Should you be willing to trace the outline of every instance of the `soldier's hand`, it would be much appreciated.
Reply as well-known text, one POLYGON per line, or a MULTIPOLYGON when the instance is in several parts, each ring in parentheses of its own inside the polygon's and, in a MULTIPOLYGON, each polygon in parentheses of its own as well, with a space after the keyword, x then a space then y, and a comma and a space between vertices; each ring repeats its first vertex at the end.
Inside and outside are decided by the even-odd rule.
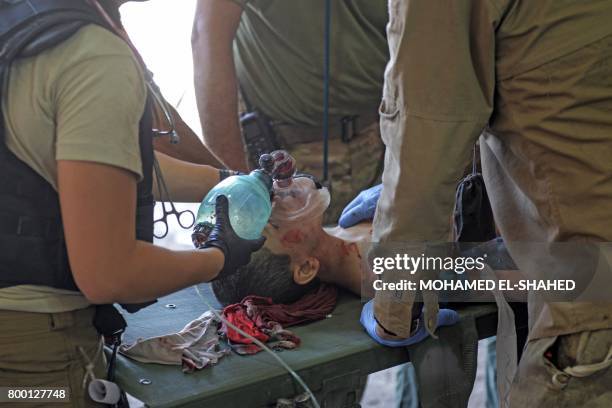
POLYGON ((246 265, 250 260, 252 252, 259 250, 263 245, 265 241, 265 237, 253 240, 243 239, 237 235, 231 225, 229 217, 229 205, 227 197, 223 195, 219 195, 216 199, 216 223, 203 247, 206 248, 214 247, 220 249, 224 254, 225 259, 223 267, 215 279, 221 279, 236 272, 237 268, 246 265))
MULTIPOLYGON (((430 336, 422 322, 422 316, 416 320, 416 325, 410 337, 404 339, 400 338, 390 339, 385 336, 381 336, 377 329, 378 325, 374 316, 373 305, 374 300, 371 300, 365 304, 362 310, 360 321, 362 325, 371 338, 380 344, 390 347, 404 347, 421 342, 430 336)), ((449 309, 440 309, 438 313, 437 322, 437 327, 454 325, 460 320, 460 316, 456 311, 449 309)))
POLYGON ((347 228, 357 224, 360 222, 373 219, 382 188, 382 184, 370 188, 363 191, 344 208, 339 220, 339 225, 343 228, 347 228))

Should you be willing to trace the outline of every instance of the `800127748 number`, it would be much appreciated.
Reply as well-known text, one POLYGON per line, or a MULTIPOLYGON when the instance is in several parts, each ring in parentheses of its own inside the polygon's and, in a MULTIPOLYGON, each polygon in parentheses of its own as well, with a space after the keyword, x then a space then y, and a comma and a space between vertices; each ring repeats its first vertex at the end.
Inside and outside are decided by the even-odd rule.
POLYGON ((66 402, 70 401, 69 387, 0 387, 0 403, 5 402, 26 402, 30 401, 45 402, 66 402))

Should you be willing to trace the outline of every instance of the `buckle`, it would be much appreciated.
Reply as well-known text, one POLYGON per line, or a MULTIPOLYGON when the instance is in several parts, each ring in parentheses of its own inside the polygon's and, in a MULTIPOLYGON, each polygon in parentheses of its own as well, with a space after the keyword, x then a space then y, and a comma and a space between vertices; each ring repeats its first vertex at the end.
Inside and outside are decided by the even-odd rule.
POLYGON ((348 143, 357 136, 357 124, 356 124, 358 117, 356 114, 351 116, 346 116, 341 119, 341 139, 343 143, 348 143))
POLYGON ((21 236, 23 232, 24 228, 23 229, 24 221, 24 217, 20 216, 19 217, 17 221, 16 235, 21 236))

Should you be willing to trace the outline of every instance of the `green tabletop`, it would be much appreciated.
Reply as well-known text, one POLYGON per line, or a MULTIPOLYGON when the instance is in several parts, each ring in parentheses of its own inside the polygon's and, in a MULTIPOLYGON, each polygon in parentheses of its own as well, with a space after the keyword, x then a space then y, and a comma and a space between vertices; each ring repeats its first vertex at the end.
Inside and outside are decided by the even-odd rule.
MULTIPOLYGON (((230 355, 221 359, 219 364, 191 374, 183 374, 180 367, 140 363, 119 355, 117 363, 117 380, 122 388, 151 407, 220 407, 227 408, 264 407, 282 397, 292 397, 303 392, 286 371, 268 353, 262 352, 252 356, 230 355), (141 384, 142 379, 150 380, 149 386, 141 384)), ((318 397, 342 388, 358 388, 368 374, 409 361, 407 350, 383 347, 371 340, 361 327, 359 319, 362 304, 359 298, 343 292, 332 315, 324 320, 292 328, 302 341, 300 349, 282 352, 280 356, 300 375, 318 397)), ((145 338, 179 331, 190 321, 200 316, 208 308, 198 296, 194 289, 190 288, 161 299, 155 304, 136 314, 126 316, 129 326, 125 335, 125 342, 131 342, 138 338, 145 338)), ((459 311, 463 315, 475 316, 480 339, 495 333, 496 315, 495 305, 487 304, 463 306, 459 311)), ((207 286, 203 295, 216 306, 216 302, 207 286)))

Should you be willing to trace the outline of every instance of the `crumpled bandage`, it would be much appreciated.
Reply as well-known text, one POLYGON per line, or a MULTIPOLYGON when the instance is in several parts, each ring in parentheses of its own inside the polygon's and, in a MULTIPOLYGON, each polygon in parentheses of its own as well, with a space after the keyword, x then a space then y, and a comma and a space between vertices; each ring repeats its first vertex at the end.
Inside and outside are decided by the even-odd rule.
POLYGON ((181 365, 183 372, 192 372, 203 368, 209 365, 217 364, 219 360, 230 352, 230 348, 220 348, 219 337, 217 333, 220 321, 211 311, 207 311, 198 318, 188 323, 180 332, 146 339, 140 339, 132 345, 122 345, 119 350, 120 353, 134 360, 145 363, 153 363, 169 365, 181 365))

